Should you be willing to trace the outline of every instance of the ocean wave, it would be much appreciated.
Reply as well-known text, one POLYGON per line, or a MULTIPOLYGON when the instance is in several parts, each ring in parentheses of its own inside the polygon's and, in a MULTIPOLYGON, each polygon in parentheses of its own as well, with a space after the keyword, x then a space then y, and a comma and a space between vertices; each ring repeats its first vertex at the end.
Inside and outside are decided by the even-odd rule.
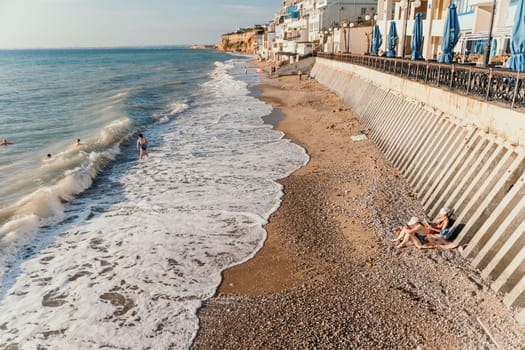
POLYGON ((114 145, 101 152, 94 151, 89 152, 85 160, 78 166, 72 169, 66 169, 62 178, 52 185, 43 187, 23 198, 12 206, 0 210, 0 218, 8 221, 0 227, 0 242, 2 242, 4 237, 9 234, 13 237, 19 237, 30 233, 42 226, 57 223, 64 219, 64 205, 91 186, 98 172, 112 160, 113 160, 120 150, 118 145, 114 145))
POLYGON ((185 111, 189 108, 189 104, 188 104, 184 102, 179 102, 181 103, 176 103, 170 104, 167 108, 168 112, 166 113, 159 114, 155 116, 154 117, 155 120, 160 123, 165 123, 171 120, 172 117, 185 111))
MULTIPOLYGON (((218 80, 199 85, 199 91, 192 95, 191 108, 181 104, 165 105, 161 113, 175 112, 171 124, 145 130, 150 140, 159 145, 148 162, 118 163, 115 172, 104 172, 103 179, 114 179, 118 173, 119 188, 114 192, 106 190, 114 185, 105 181, 67 213, 79 216, 69 225, 43 230, 37 241, 19 251, 20 263, 8 268, 3 282, 4 297, 0 306, 0 323, 6 326, 5 338, 0 333, 0 342, 17 342, 33 348, 42 343, 41 332, 64 329, 68 330, 43 341, 50 348, 96 348, 103 346, 118 348, 188 348, 198 329, 197 309, 216 292, 223 270, 251 258, 264 242, 265 234, 262 226, 279 205, 283 187, 272 180, 288 175, 308 160, 305 151, 287 140, 282 140, 283 135, 262 122, 262 117, 272 111, 270 106, 248 94, 246 83, 238 83, 226 70, 231 64, 216 64, 214 75, 218 80), (119 314, 117 323, 115 316, 122 308, 109 299, 110 294, 134 308, 119 314), (42 307, 42 295, 63 302, 60 307, 42 307)), ((51 203, 60 211, 67 193, 73 193, 88 185, 93 167, 86 158, 67 182, 64 178, 49 187, 52 193, 51 203)), ((98 164, 96 153, 111 147, 96 148, 94 138, 86 141, 86 155, 98 164)), ((29 216, 19 218, 18 227, 30 228, 33 223, 40 225, 47 220, 29 216)), ((3 239, 8 240, 11 236, 7 232, 3 239)), ((1 251, 0 262, 6 256, 1 251)))
POLYGON ((120 145, 132 136, 137 126, 128 118, 122 118, 109 123, 93 136, 82 140, 81 146, 72 145, 66 149, 43 159, 31 178, 25 178, 15 181, 15 187, 25 187, 27 182, 37 181, 40 185, 37 190, 25 196, 10 206, 0 209, 0 243, 8 235, 10 243, 15 237, 23 237, 43 226, 57 223, 64 219, 64 205, 89 188, 100 170, 113 160, 120 151, 120 145))
POLYGON ((116 99, 121 100, 127 97, 128 93, 129 92, 124 91, 122 92, 120 92, 112 96, 111 99, 116 99))
MULTIPOLYGON (((35 231, 44 225, 56 224, 64 219, 64 204, 70 201, 90 187, 98 172, 110 162, 120 151, 120 145, 128 140, 135 134, 136 130, 149 125, 139 125, 127 117, 121 117, 108 123, 93 136, 82 139, 81 146, 72 145, 64 150, 53 154, 50 158, 41 159, 41 165, 35 172, 33 177, 16 179, 12 184, 14 189, 27 187, 28 183, 37 181, 40 186, 36 191, 27 195, 13 204, 5 208, 0 208, 0 243, 6 235, 14 236, 23 236, 35 231)), ((167 106, 167 112, 156 117, 152 116, 153 123, 164 123, 170 120, 174 116, 188 109, 189 105, 185 102, 175 102, 167 106)), ((122 97, 125 93, 114 95, 122 97)))

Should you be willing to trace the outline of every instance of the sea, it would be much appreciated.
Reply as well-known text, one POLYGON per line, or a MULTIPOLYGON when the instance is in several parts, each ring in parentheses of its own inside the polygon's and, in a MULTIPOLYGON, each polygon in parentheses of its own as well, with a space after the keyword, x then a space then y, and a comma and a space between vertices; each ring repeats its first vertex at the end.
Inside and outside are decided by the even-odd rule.
POLYGON ((214 294, 221 281, 221 272, 254 256, 264 243, 266 234, 263 226, 280 205, 283 191, 277 180, 287 176, 308 162, 308 154, 265 121, 273 108, 257 98, 254 88, 265 77, 248 62, 253 57, 235 56, 210 50, 194 50, 184 47, 157 48, 0 50, 0 139, 11 143, 0 147, 0 348, 41 349, 189 349, 199 329, 198 309, 214 294), (149 156, 140 161, 135 143, 140 132, 148 139, 149 156))

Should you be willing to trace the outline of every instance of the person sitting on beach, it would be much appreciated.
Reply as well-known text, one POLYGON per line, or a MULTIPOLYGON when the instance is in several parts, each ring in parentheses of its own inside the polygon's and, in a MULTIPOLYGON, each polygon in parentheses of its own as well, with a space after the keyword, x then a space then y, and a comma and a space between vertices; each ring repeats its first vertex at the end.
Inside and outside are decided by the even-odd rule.
POLYGON ((430 230, 434 233, 439 233, 443 237, 447 238, 449 232, 452 225, 451 214, 452 214, 452 210, 448 208, 441 208, 438 214, 434 220, 430 222, 425 222, 425 227, 430 230))
POLYGON ((142 135, 144 134, 139 134, 138 137, 136 145, 137 150, 139 150, 139 159, 142 160, 146 155, 149 159, 148 143, 147 139, 142 135))
POLYGON ((436 218, 433 223, 423 224, 421 222, 417 217, 412 217, 406 226, 398 228, 393 232, 398 236, 391 241, 396 242, 400 242, 395 248, 400 248, 406 246, 407 243, 411 241, 418 249, 432 249, 445 250, 457 248, 457 244, 449 241, 446 235, 451 226, 452 220, 450 216, 452 211, 444 207, 436 218), (438 225, 442 225, 446 229, 440 229, 438 225), (443 217, 446 216, 448 220, 443 217), (445 214, 445 209, 447 213, 445 214))
POLYGON ((427 236, 432 234, 433 232, 426 227, 421 223, 420 219, 416 217, 412 217, 407 224, 407 225, 394 230, 394 234, 398 236, 391 241, 396 242, 400 242, 395 248, 401 248, 407 245, 408 241, 412 241, 415 246, 419 249, 429 249, 435 247, 424 244, 427 243, 427 236))

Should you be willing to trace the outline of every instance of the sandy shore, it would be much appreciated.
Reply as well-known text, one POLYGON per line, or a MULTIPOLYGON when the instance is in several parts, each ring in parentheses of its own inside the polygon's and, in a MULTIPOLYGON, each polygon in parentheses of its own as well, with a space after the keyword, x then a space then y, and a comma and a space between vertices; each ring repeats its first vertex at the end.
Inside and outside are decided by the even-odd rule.
POLYGON ((201 329, 193 344, 193 349, 354 349, 521 349, 525 343, 525 329, 515 322, 512 314, 479 275, 456 251, 417 250, 413 245, 396 251, 390 241, 392 229, 414 214, 422 215, 422 208, 404 180, 369 140, 354 142, 349 137, 366 131, 337 97, 313 80, 300 80, 296 76, 269 79, 260 97, 281 111, 285 117, 277 126, 290 140, 306 148, 312 159, 307 165, 281 181, 285 194, 283 202, 266 227, 268 238, 262 250, 251 261, 224 272, 224 280, 215 297, 208 301, 199 313, 201 329))

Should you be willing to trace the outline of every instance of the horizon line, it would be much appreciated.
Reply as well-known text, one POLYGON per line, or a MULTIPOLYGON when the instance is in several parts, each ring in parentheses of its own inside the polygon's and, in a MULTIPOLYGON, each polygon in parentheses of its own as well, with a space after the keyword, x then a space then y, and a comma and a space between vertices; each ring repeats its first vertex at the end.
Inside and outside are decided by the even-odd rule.
POLYGON ((217 44, 162 44, 160 45, 141 45, 103 46, 67 46, 59 47, 61 46, 53 47, 25 47, 3 48, 0 47, 0 51, 30 50, 78 50, 101 49, 152 49, 159 48, 157 49, 167 48, 184 47, 188 47, 195 45, 205 45, 209 46, 217 44))

